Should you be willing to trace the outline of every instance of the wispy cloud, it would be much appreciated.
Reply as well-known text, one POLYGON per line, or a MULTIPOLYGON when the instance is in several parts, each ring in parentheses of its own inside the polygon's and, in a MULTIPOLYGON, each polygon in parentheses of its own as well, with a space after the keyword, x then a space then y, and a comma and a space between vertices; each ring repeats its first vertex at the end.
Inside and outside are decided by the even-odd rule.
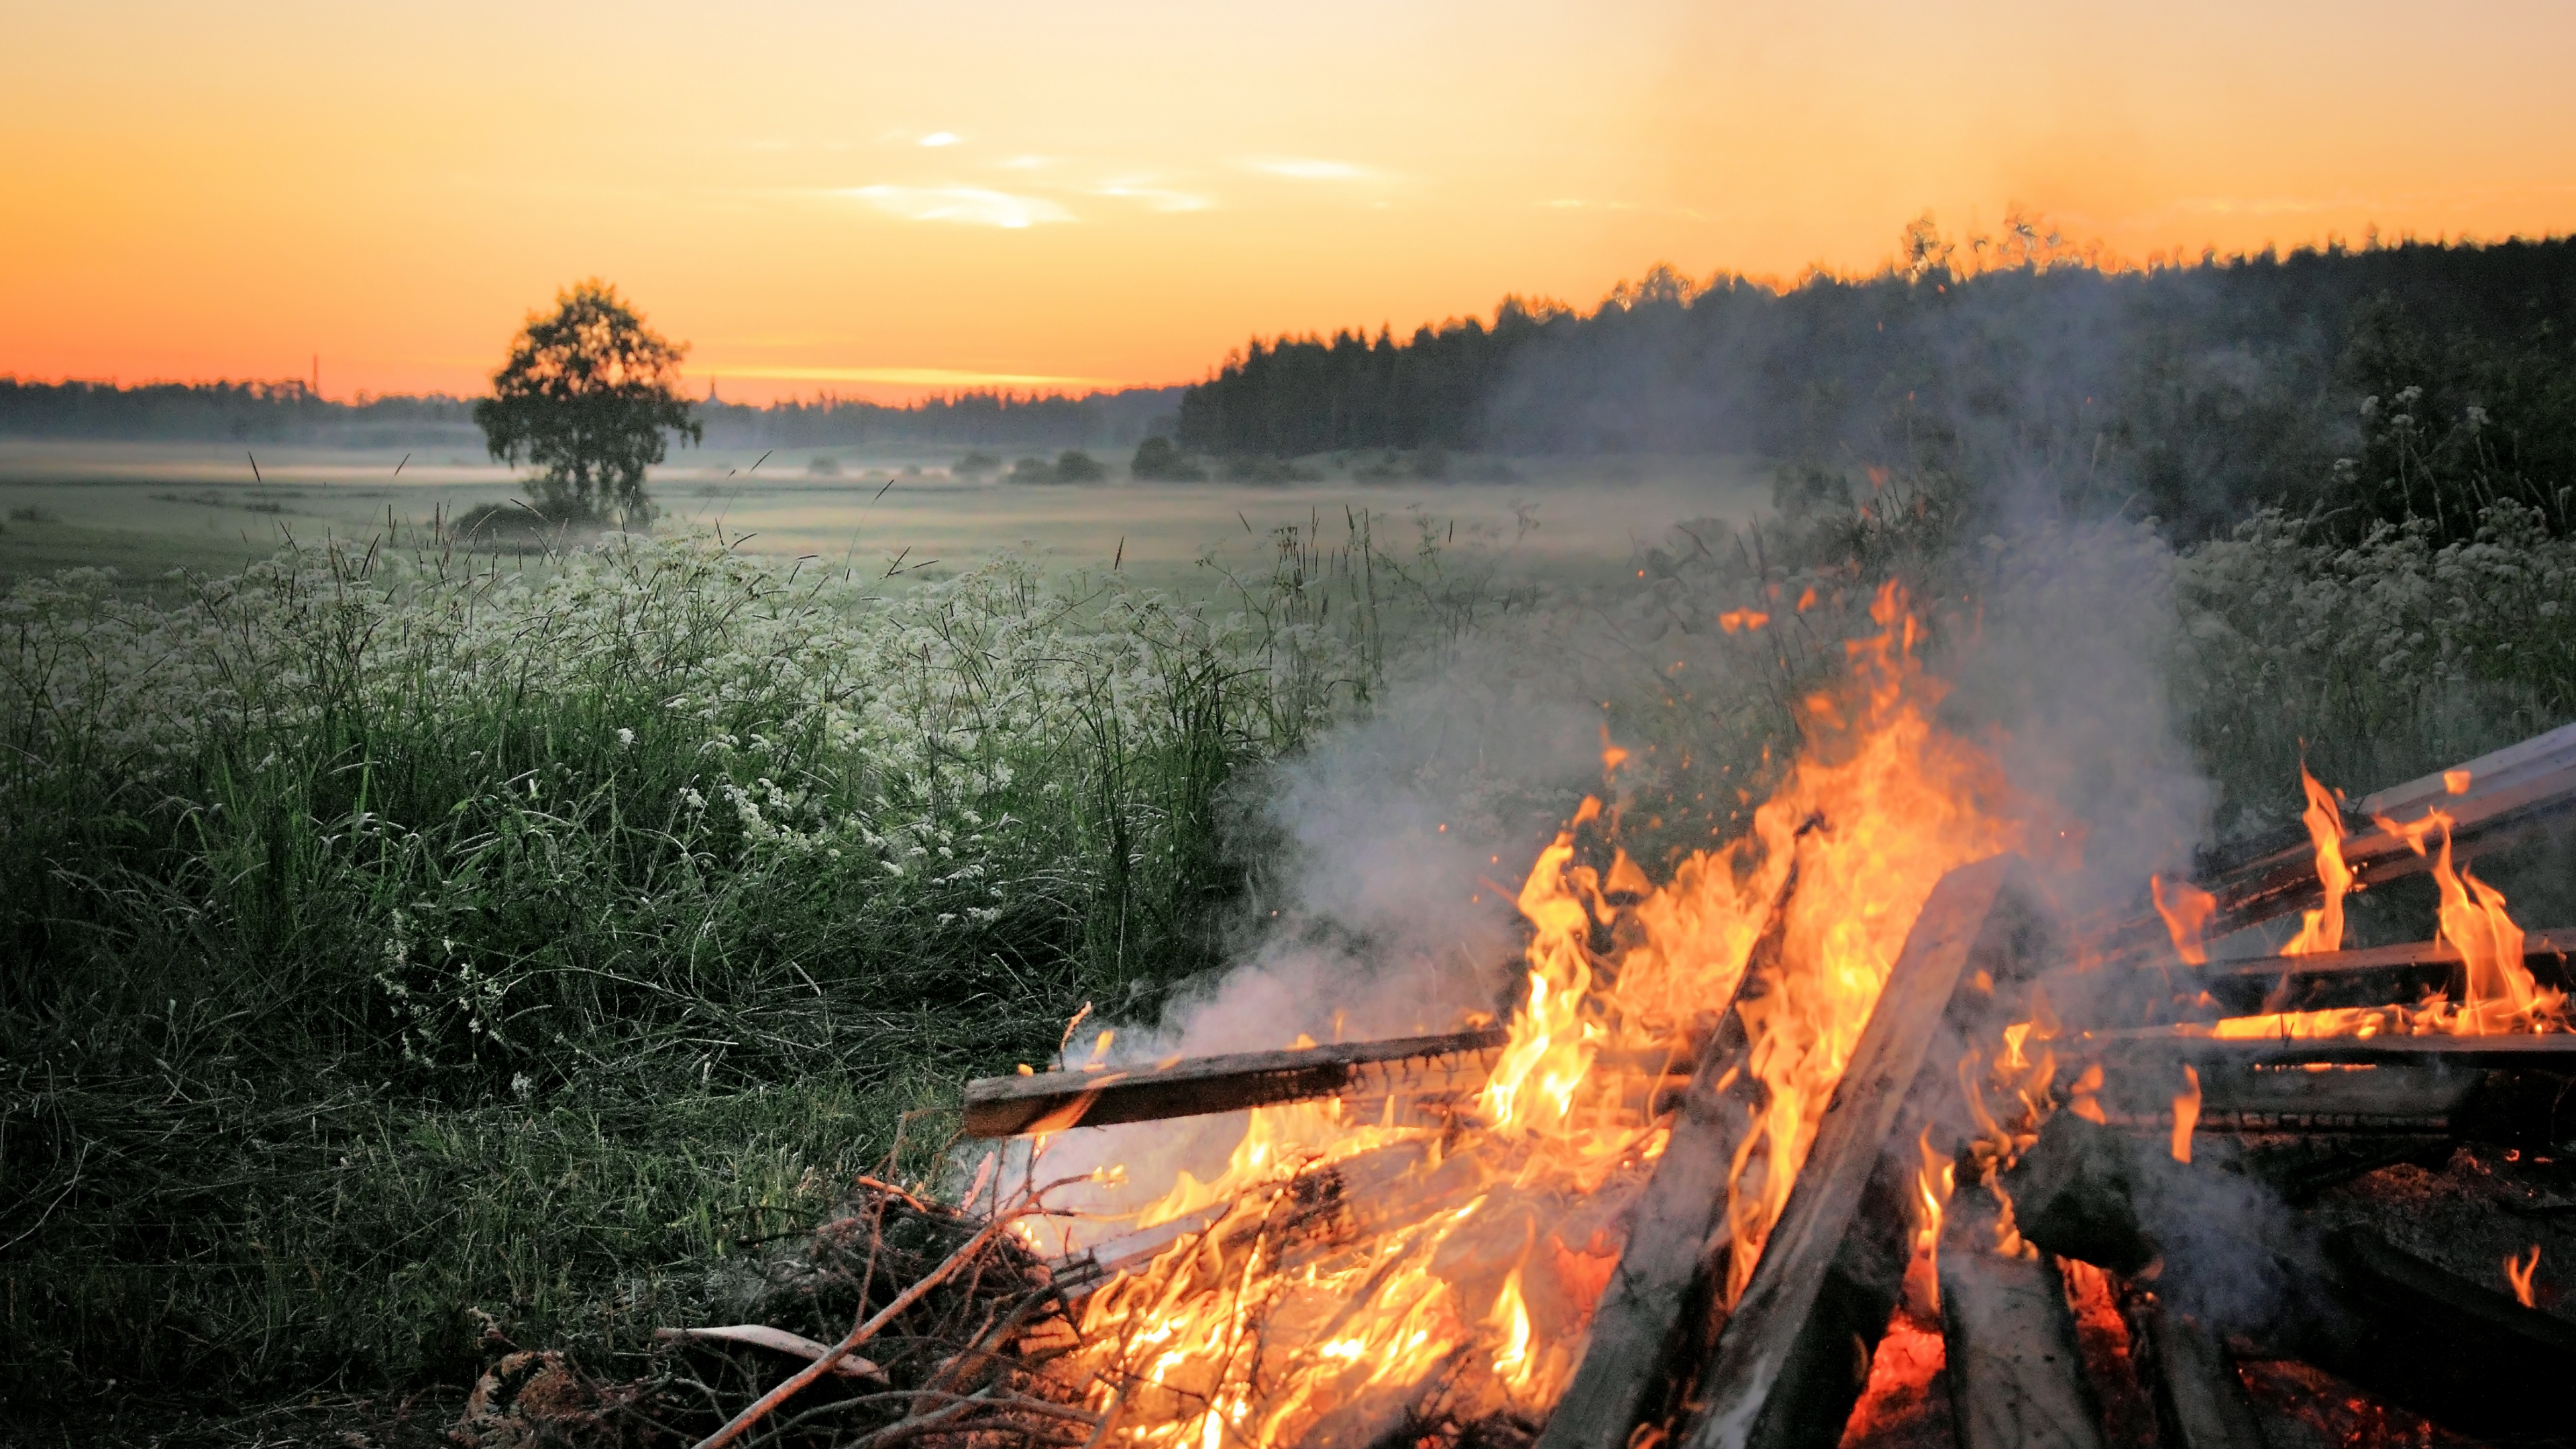
POLYGON ((920 137, 916 143, 920 147, 931 148, 954 146, 962 143, 962 138, 952 132, 938 131, 920 137))
POLYGON ((1289 157, 1247 157, 1239 163, 1248 170, 1289 179, 1309 181, 1361 181, 1385 179, 1384 173, 1352 163, 1329 159, 1289 157))
POLYGON ((930 367, 848 367, 801 365, 729 364, 689 368, 691 376, 809 382, 841 382, 952 388, 1058 388, 1110 386, 1114 380, 1079 376, 1016 373, 930 367))
POLYGON ((1022 196, 983 188, 963 186, 912 187, 879 184, 850 189, 847 193, 889 214, 913 221, 935 221, 1021 230, 1042 223, 1074 221, 1074 215, 1058 203, 1039 197, 1022 196))
POLYGON ((1138 180, 1113 180, 1091 189, 1092 195, 1140 202, 1149 210, 1161 213, 1181 213, 1212 209, 1216 203, 1212 197, 1154 186, 1138 180))

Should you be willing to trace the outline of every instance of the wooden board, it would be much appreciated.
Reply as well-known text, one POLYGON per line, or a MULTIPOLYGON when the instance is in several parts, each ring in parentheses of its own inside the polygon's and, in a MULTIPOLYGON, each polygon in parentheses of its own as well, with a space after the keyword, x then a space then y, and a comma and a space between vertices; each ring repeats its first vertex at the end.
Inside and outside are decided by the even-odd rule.
POLYGON ((2047 932, 2011 884, 2018 862, 2000 856, 1953 872, 1940 881, 1918 917, 1819 1125, 1818 1134, 1782 1214, 1696 1388, 1701 1411, 1684 1433, 1688 1449, 1828 1449, 1839 1437, 1866 1375, 1870 1350, 1885 1331, 1907 1262, 1916 1135, 1942 1115, 1943 1136, 1964 1135, 1965 1122, 1946 1119, 1944 1092, 1971 1028, 1994 1000, 1978 983, 2024 980, 2047 950, 2047 932))
POLYGON ((2075 1325, 2055 1260, 2047 1255, 2003 1256, 1993 1251, 1999 1214, 1995 1198, 1984 1186, 1972 1186, 1954 1196, 1944 1218, 1937 1257, 1945 1367, 1958 1449, 2100 1449, 2104 1442, 2099 1401, 2084 1375, 2075 1325))
MULTIPOLYGON (((2175 969, 2172 988, 2179 994, 2208 991, 2216 1006, 2196 1015, 2203 1017, 2415 1003, 2430 991, 2445 991, 2456 1001, 2464 995, 2460 952, 2445 941, 2396 944, 2304 956, 2270 956, 2213 962, 2197 970, 2175 969)), ((2543 985, 2566 990, 2571 984, 2566 959, 2576 948, 2576 927, 2527 931, 2523 963, 2543 985)))
POLYGON ((2161 1449, 2263 1449, 2265 1442, 2257 1415, 2222 1343, 2195 1322, 2168 1311, 2150 1295, 2146 1295, 2131 1316, 2134 1361, 2154 1400, 2161 1449))
POLYGON ((1255 1106, 1347 1093, 1366 1086, 1404 1086, 1427 1091, 1457 1087, 1456 1078, 1481 1083, 1508 1037, 1500 1027, 1431 1036, 1176 1060, 1150 1067, 1051 1072, 971 1080, 963 1093, 968 1135, 991 1138, 1239 1110, 1255 1106))
POLYGON ((2191 1063, 2207 1083, 2212 1071, 2233 1072, 2311 1064, 2410 1068, 2427 1071, 2480 1072, 2494 1070, 2576 1071, 2576 1033, 2455 1036, 2440 1035, 2302 1038, 2231 1039, 2159 1029, 2084 1033, 2055 1043, 2061 1062, 2102 1061, 2107 1076, 2164 1069, 2166 1079, 2180 1086, 2179 1065, 2191 1063))
POLYGON ((1726 1257, 1722 1236, 1727 1178, 1752 1098, 1749 1086, 1727 1091, 1749 1043, 1740 1009, 1747 999, 1767 988, 1769 975, 1777 969, 1799 871, 1794 859, 1761 935, 1749 950, 1733 996, 1716 1021, 1675 1112, 1666 1146, 1636 1204, 1627 1212, 1628 1232, 1618 1264, 1595 1309, 1582 1362, 1545 1423, 1535 1449, 1623 1449, 1642 1420, 1668 1416, 1676 1383, 1705 1351, 1718 1309, 1714 1300, 1726 1257))
MULTIPOLYGON (((2455 864, 2528 840, 2576 809, 2576 751, 2562 730, 2526 743, 2537 751, 2511 767, 2477 772, 2482 761, 2471 761, 2472 785, 2463 795, 2427 795, 2414 783, 2387 794, 2398 821, 2412 821, 2436 804, 2451 816, 2455 864)), ((2314 906, 2320 897, 2312 846, 2302 826, 2288 826, 2240 845, 2205 855, 2196 867, 2195 881, 2217 899, 2205 933, 2209 940, 2314 906)), ((2342 851, 2359 887, 2375 886, 2431 870, 2432 860, 2364 816, 2349 820, 2342 851)), ((2143 900, 2084 932, 2094 961, 2131 964, 2172 959, 2172 946, 2161 918, 2143 900)))

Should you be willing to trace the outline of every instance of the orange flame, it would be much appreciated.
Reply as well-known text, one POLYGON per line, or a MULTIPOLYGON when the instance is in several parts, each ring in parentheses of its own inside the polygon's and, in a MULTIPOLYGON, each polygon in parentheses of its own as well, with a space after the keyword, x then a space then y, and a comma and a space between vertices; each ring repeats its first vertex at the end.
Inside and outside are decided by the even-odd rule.
POLYGON ((2176 1162, 2187 1164, 2192 1161, 2192 1139, 2202 1104, 2201 1086, 2195 1068, 2187 1064, 2182 1068, 2186 1087, 2172 1099, 2173 1121, 2171 1140, 2171 1154, 2176 1162))
POLYGON ((2168 882, 2161 874, 2150 876, 2151 894, 2155 908, 2164 921, 2177 954, 2188 965, 2206 964, 2207 956, 2203 935, 2216 906, 2215 897, 2187 881, 2168 882))
POLYGON ((2514 1296, 2524 1308, 2535 1307, 2533 1278, 2541 1252, 2540 1245, 2531 1245, 2527 1258, 2517 1255, 2508 1255, 2504 1260, 2504 1271, 2514 1296))
POLYGON ((1916 1178, 1916 1220, 1912 1251, 1904 1283, 1904 1298, 1925 1319, 1936 1319, 1939 1311, 1938 1246, 1946 1204, 1954 1192, 1956 1164, 1933 1147, 1930 1127, 1927 1123, 1919 1140, 1920 1164, 1916 1178))
MULTIPOLYGON (((2406 824, 2374 816, 2376 826, 2407 843, 2419 856, 2428 853, 2427 841, 2438 833, 2441 843, 2431 871, 2439 894, 2438 936, 2462 956, 2464 989, 2459 1003, 2438 992, 2415 1005, 2337 1008, 2228 1018, 2193 1030, 2222 1038, 2283 1039, 2429 1034, 2484 1035, 2570 1030, 2564 992, 2541 987, 2526 965, 2525 933, 2511 918, 2504 895, 2472 873, 2454 867, 2452 841, 2453 816, 2436 807, 2419 820, 2406 824)), ((2338 845, 2331 858, 2316 818, 2323 791, 2310 779, 2310 830, 2317 841, 2319 870, 2331 906, 2337 873, 2348 881, 2338 845)), ((2320 912, 2311 912, 2300 942, 2324 935, 2320 912)), ((2445 772, 2454 794, 2466 790, 2467 771, 2445 772)), ((2339 910, 2331 928, 2340 937, 2339 910)))
POLYGON ((2344 925, 2344 897, 2352 889, 2354 876, 2342 857, 2344 829, 2340 809, 2331 793, 2302 766, 2301 779, 2308 803, 2303 818, 2314 846, 2317 869, 2323 893, 2321 908, 2304 912, 2304 928, 2280 953, 2291 956, 2340 951, 2344 925))
MULTIPOLYGON (((2013 793, 1992 757, 1932 722, 1940 691, 1913 655, 1921 630, 1892 586, 1873 602, 1876 635, 1847 644, 1848 679, 1808 700, 1805 748, 1742 839, 1684 858, 1660 887, 1622 851, 1604 869, 1584 862, 1610 812, 1592 797, 1536 859, 1516 898, 1528 929, 1519 1002, 1485 1081, 1438 1126, 1386 1111, 1351 1121, 1335 1100, 1255 1109, 1225 1167, 1202 1182, 1181 1171, 1131 1225, 1222 1213, 1215 1224, 1093 1293, 1082 1322, 1097 1408, 1121 1385, 1113 1449, 1265 1449, 1302 1440, 1317 1423, 1375 1391, 1395 1402, 1447 1364, 1482 1364, 1490 1390, 1528 1413, 1561 1393, 1617 1254, 1618 1214, 1670 1137, 1660 1064, 1689 1059, 1734 1001, 1749 1045, 1731 1079, 1750 1116, 1727 1180, 1728 1303, 1742 1293, 1917 912, 1949 869, 2022 846, 2034 807, 2013 793), (1388 1208, 1359 1244, 1327 1253, 1298 1238, 1273 1251, 1266 1216, 1300 1174, 1376 1152, 1408 1168, 1394 1196, 1417 1195, 1421 1210, 1388 1208), (1576 1227, 1569 1212, 1599 1191, 1605 1205, 1576 1227), (1768 936, 1760 978, 1745 982, 1756 944, 1768 936)), ((2053 1072, 2052 1021, 2022 1024, 1995 1069, 2025 1104, 2053 1072)), ((1926 1137, 1919 1239, 1929 1248, 1953 1177, 1926 1137)), ((1768 622, 1747 610, 1738 629, 1768 622)))

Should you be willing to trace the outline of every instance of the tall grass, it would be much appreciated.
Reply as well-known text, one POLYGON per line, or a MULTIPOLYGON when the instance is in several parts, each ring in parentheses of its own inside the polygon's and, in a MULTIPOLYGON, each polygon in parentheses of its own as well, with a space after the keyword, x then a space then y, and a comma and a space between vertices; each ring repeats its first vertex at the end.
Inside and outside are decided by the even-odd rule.
POLYGON ((1293 746, 1370 687, 1380 606, 1339 551, 1289 536, 1280 558, 1329 561, 1344 583, 1287 575, 1239 580, 1232 596, 1190 603, 1100 575, 1053 579, 1011 559, 900 592, 687 539, 620 539, 538 570, 345 546, 297 551, 157 608, 86 572, 20 586, 0 607, 0 1386, 17 1405, 91 1393, 108 1378, 236 1393, 457 1377, 474 1362, 469 1309, 531 1339, 617 1346, 680 1310, 734 1246, 822 1210, 856 1170, 904 1146, 918 1167, 948 1129, 937 1111, 960 1076, 1045 1058, 1080 1002, 1136 1000, 1209 963, 1240 869, 1217 822, 1236 772, 1293 746))

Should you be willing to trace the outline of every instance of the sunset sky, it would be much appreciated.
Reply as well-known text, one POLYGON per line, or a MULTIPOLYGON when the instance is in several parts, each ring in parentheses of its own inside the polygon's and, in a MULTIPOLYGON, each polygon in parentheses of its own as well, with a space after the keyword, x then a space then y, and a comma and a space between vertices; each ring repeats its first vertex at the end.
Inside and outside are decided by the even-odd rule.
POLYGON ((1951 230, 1994 221, 2013 200, 2127 256, 2389 233, 2495 236, 2576 230, 2576 7, 2565 3, 2159 3, 1406 3, 829 3, 183 4, 92 2, 13 8, 0 78, 0 374, 127 380, 303 376, 318 353, 324 391, 479 390, 525 312, 585 274, 616 281, 730 398, 830 390, 890 398, 948 386, 1082 387, 1192 381, 1249 335, 1484 314, 1511 291, 1588 305, 1659 259, 1694 275, 1874 269, 1907 219, 1930 207, 1951 230))

